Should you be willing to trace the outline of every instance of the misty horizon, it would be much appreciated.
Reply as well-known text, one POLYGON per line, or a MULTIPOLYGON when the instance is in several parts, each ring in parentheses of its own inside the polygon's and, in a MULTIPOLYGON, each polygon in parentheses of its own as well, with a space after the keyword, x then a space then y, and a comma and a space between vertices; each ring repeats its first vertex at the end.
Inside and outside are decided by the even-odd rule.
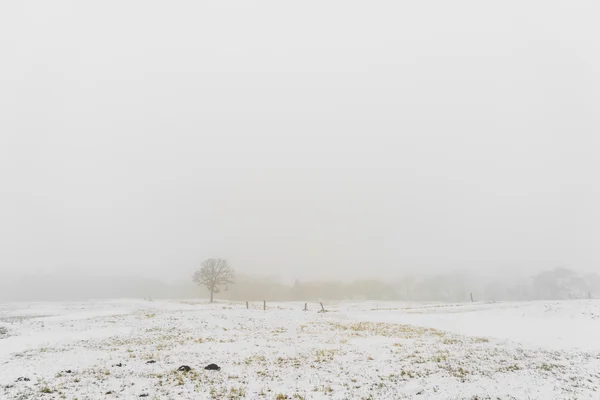
POLYGON ((66 276, 75 269, 81 275, 178 281, 188 279, 206 257, 225 258, 241 274, 278 277, 283 280, 358 280, 471 271, 475 276, 530 275, 560 266, 583 272, 599 272, 600 185, 596 176, 599 169, 600 52, 597 3, 508 2, 504 6, 471 2, 425 4, 334 2, 311 7, 271 2, 194 3, 126 2, 118 5, 60 1, 3 4, 0 24, 0 281, 47 275, 66 276))

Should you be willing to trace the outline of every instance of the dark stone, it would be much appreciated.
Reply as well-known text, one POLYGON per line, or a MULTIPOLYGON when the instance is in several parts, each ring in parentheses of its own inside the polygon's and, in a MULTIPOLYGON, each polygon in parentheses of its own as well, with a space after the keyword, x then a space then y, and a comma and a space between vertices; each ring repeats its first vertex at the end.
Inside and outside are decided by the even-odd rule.
POLYGON ((30 380, 30 378, 24 377, 19 377, 17 380, 17 382, 23 382, 21 381, 29 382, 30 380))
POLYGON ((122 363, 118 363, 118 364, 113 365, 117 367, 121 367, 124 365, 122 363))
POLYGON ((220 371, 221 368, 218 365, 214 364, 210 364, 203 369, 207 370, 211 370, 220 371))
POLYGON ((147 364, 153 364, 157 362, 154 360, 150 360, 145 363, 147 364))
POLYGON ((143 394, 139 395, 139 397, 147 397, 150 395, 148 394, 143 394))
POLYGON ((180 366, 177 370, 181 372, 189 372, 191 369, 192 368, 186 365, 181 365, 183 366, 180 366))
POLYGON ((72 373, 72 370, 66 370, 65 373, 70 374, 72 373))
POLYGON ((110 395, 114 393, 111 391, 109 391, 104 394, 106 395, 110 395))

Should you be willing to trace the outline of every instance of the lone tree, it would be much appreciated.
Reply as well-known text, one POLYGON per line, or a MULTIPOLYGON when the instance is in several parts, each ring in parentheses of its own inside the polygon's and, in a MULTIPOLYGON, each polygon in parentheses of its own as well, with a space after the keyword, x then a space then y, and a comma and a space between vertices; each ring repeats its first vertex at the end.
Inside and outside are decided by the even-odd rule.
POLYGON ((193 280, 197 284, 205 286, 210 292, 210 302, 213 303, 214 293, 220 293, 221 286, 227 290, 229 284, 234 284, 234 271, 227 261, 222 259, 211 259, 206 260, 201 264, 202 268, 194 273, 193 280))

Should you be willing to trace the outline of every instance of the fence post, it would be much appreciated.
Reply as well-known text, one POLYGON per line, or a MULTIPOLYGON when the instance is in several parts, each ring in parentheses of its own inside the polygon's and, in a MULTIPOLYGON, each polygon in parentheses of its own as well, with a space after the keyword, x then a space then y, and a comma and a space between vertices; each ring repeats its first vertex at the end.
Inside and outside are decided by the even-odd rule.
POLYGON ((307 304, 306 302, 305 305, 303 312, 304 311, 308 311, 307 304))
POLYGON ((249 309, 249 304, 247 300, 246 303, 246 308, 249 309))
POLYGON ((471 302, 474 302, 473 295, 471 292, 470 295, 471 302))
POLYGON ((266 301, 263 301, 263 309, 266 310, 266 301))

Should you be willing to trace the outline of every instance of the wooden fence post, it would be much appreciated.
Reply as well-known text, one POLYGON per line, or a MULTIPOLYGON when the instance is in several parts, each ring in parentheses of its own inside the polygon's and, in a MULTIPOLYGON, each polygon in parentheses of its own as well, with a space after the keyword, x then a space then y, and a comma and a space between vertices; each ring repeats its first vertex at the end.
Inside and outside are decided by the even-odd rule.
POLYGON ((266 310, 266 301, 263 301, 263 309, 266 310))
POLYGON ((473 295, 471 292, 470 295, 471 302, 474 302, 473 295))
POLYGON ((249 309, 249 304, 247 300, 246 303, 246 308, 249 309))

